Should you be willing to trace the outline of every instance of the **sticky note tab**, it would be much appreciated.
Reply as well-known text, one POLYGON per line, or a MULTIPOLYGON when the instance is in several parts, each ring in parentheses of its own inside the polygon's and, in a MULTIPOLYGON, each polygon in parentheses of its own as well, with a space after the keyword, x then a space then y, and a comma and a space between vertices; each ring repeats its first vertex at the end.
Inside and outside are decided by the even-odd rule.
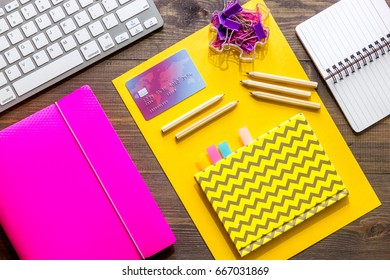
POLYGON ((208 157, 207 157, 206 153, 201 153, 196 164, 199 169, 199 170, 203 170, 207 168, 211 164, 208 157))
POLYGON ((228 143, 225 141, 221 143, 218 146, 220 152, 222 156, 223 157, 225 158, 231 154, 232 152, 230 148, 228 143))
POLYGON ((215 163, 222 159, 222 158, 216 146, 214 145, 213 145, 208 148, 207 149, 208 154, 213 164, 214 163, 215 163))
POLYGON ((242 127, 244 128, 239 129, 239 134, 242 140, 244 145, 246 145, 250 144, 253 140, 253 139, 247 127, 242 127))

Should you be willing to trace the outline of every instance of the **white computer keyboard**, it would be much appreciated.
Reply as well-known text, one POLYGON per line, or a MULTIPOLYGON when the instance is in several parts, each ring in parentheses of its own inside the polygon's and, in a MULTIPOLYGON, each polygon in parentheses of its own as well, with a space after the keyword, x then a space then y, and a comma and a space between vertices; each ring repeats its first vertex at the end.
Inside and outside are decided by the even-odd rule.
POLYGON ((163 21, 153 1, 149 0, 18 0, 8 1, 0 0, 0 112, 1 112, 55 83, 67 77, 159 28, 163 25, 163 21))

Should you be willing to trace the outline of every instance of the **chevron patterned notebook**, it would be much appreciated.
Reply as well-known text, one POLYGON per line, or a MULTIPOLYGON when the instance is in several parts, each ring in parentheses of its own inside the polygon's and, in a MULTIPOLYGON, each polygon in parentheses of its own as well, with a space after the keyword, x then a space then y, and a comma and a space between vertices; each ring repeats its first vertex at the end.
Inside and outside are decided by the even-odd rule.
POLYGON ((327 207, 348 195, 347 190, 303 114, 298 114, 225 158, 210 166, 194 176, 200 185, 236 247, 240 255, 244 256, 327 207))

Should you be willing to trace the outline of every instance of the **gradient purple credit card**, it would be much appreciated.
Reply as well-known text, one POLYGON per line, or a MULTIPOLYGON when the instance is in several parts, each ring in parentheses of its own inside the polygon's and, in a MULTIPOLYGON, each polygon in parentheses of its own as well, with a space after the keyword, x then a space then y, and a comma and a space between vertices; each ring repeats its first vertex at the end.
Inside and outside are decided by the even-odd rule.
POLYGON ((186 50, 182 50, 171 56, 130 80, 126 82, 126 86, 145 119, 149 120, 175 105, 190 96, 204 88, 205 88, 205 83, 186 50))

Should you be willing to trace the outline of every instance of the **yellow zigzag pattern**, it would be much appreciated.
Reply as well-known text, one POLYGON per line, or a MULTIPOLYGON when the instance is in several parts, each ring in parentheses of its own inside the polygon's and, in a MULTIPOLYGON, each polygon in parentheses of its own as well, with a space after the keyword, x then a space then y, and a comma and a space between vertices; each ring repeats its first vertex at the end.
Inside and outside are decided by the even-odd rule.
POLYGON ((195 175, 196 179, 202 188, 239 252, 243 256, 311 216, 346 196, 348 193, 343 183, 305 118, 303 114, 299 114, 265 134, 249 145, 244 147, 225 159, 195 175))

